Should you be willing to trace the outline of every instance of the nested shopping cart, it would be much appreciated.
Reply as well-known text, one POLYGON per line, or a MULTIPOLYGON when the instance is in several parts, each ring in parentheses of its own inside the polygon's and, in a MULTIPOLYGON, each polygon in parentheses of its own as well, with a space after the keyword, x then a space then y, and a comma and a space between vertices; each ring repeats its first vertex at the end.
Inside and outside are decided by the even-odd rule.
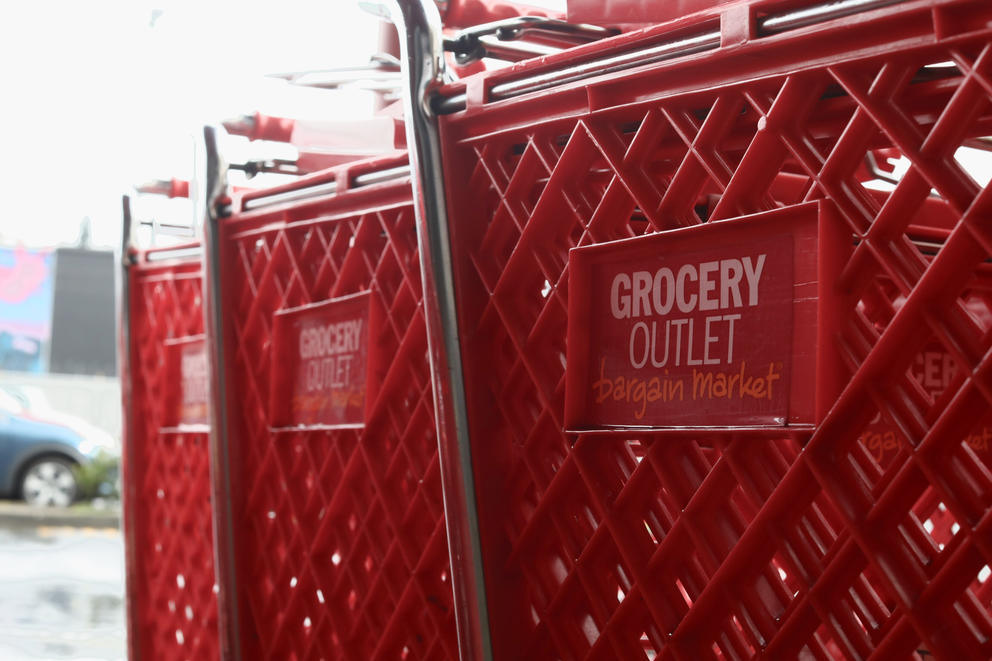
MULTIPOLYGON (((295 161, 270 159, 226 166, 248 173, 313 174, 287 185, 248 191, 225 187, 216 145, 211 139, 207 188, 214 220, 208 278, 195 225, 149 220, 152 234, 186 232, 191 243, 139 251, 131 243, 130 201, 125 201, 122 339, 127 426, 124 474, 130 656, 136 658, 249 658, 326 655, 338 658, 455 658, 458 654, 441 482, 420 297, 419 263, 402 123, 387 114, 362 123, 308 123, 256 114, 227 124, 232 133, 293 144, 301 152, 295 161), (356 355, 334 357, 350 371, 356 400, 329 413, 311 404, 304 414, 280 401, 282 391, 293 388, 292 353, 276 353, 275 335, 292 333, 298 316, 356 313, 365 328, 348 336, 361 345, 356 355), (215 304, 205 326, 202 306, 204 279, 215 304), (355 159, 384 152, 393 154, 357 165, 355 159), (211 374, 214 400, 206 399, 211 374)), ((141 192, 188 198, 189 184, 172 179, 143 186, 141 192)), ((316 378, 324 383, 340 378, 323 361, 316 378)), ((374 68, 395 77, 399 64, 387 61, 374 68)), ((314 351, 326 351, 327 336, 318 335, 314 351)))
POLYGON ((287 185, 218 198, 221 206, 208 230, 219 400, 221 473, 229 509, 220 513, 222 592, 228 596, 232 647, 241 658, 456 658, 458 653, 424 326, 417 246, 406 153, 400 152, 303 176, 287 185))
MULTIPOLYGON (((216 378, 214 443, 219 461, 216 473, 220 590, 228 605, 222 614, 223 636, 234 658, 442 659, 472 656, 473 648, 458 649, 480 638, 472 600, 458 595, 466 589, 466 575, 452 575, 449 553, 459 561, 471 553, 458 538, 450 552, 445 515, 464 519, 466 491, 439 457, 423 306, 421 264, 403 123, 387 115, 347 129, 358 137, 372 130, 377 140, 362 140, 363 150, 389 140, 394 152, 359 161, 343 159, 341 125, 315 125, 307 132, 301 124, 257 115, 227 124, 228 129, 249 137, 306 143, 306 164, 322 163, 322 167, 288 184, 254 191, 227 192, 219 157, 208 168, 211 196, 207 240, 212 330, 208 333, 216 378), (303 136, 336 135, 317 150, 303 136)), ((589 35, 603 36, 604 29, 588 28, 589 35)), ((206 131, 207 144, 214 144, 215 131, 206 131)))
MULTIPOLYGON (((208 351, 205 337, 203 255, 197 223, 154 215, 132 219, 131 198, 124 198, 123 262, 121 308, 122 368, 126 425, 124 460, 124 524, 127 552, 128 633, 130 658, 215 658, 232 654, 230 645, 219 637, 220 626, 228 621, 234 605, 221 589, 215 574, 214 522, 213 509, 218 501, 212 493, 210 467, 219 461, 210 457, 209 441, 211 416, 208 351), (160 243, 169 235, 168 247, 136 248, 141 242, 160 243)), ((235 166, 248 172, 301 171, 328 161, 342 163, 355 157, 312 131, 306 137, 306 148, 312 150, 302 162, 264 160, 235 166)), ((190 182, 172 179, 145 183, 137 188, 138 193, 190 199, 190 182)), ((382 138, 391 148, 394 130, 382 138)), ((300 148, 292 134, 285 139, 300 148)))
MULTIPOLYGON (((327 615, 295 622, 273 616, 278 600, 243 589, 225 573, 262 557, 262 552, 250 542, 276 547, 280 540, 270 529, 267 539, 238 539, 238 550, 229 547, 232 504, 227 486, 239 479, 230 480, 231 458, 240 459, 250 454, 261 462, 270 460, 266 449, 238 442, 230 445, 217 442, 217 436, 226 439, 228 417, 220 417, 221 431, 211 431, 218 418, 208 394, 209 390, 235 393, 238 404, 222 411, 264 415, 268 407, 251 398, 255 390, 239 392, 242 381, 225 382, 226 371, 217 371, 217 383, 209 389, 209 360, 217 353, 208 348, 203 301, 204 288, 220 281, 204 277, 203 251, 199 241, 142 251, 133 247, 130 233, 132 226, 130 200, 125 199, 124 274, 122 334, 127 360, 123 371, 128 429, 125 452, 125 516, 128 556, 129 632, 131 658, 218 658, 244 654, 246 658, 283 658, 289 649, 314 651, 334 644, 335 631, 340 630, 344 649, 364 650, 383 639, 379 632, 371 629, 357 637, 353 631, 326 627, 327 615), (243 648, 231 632, 237 631, 239 606, 243 614, 264 608, 267 613, 254 612, 282 626, 251 635, 243 648), (265 637, 274 631, 279 639, 265 637), (214 559, 219 559, 215 578, 214 559), (208 448, 211 432, 215 439, 208 448)), ((365 554, 359 560, 345 547, 330 549, 327 535, 338 536, 339 531, 324 532, 325 542, 320 549, 308 545, 316 543, 317 526, 325 512, 300 524, 291 511, 270 505, 256 514, 290 532, 313 535, 302 547, 298 538, 286 537, 286 568, 293 562, 303 570, 312 557, 329 566, 347 561, 350 571, 390 547, 401 548, 387 536, 408 535, 411 544, 432 542, 425 548, 404 547, 390 556, 390 579, 413 583, 413 571, 422 572, 421 582, 433 611, 421 611, 405 592, 395 597, 404 599, 406 614, 399 626, 412 628, 413 633, 393 632, 397 639, 423 640, 410 609, 422 614, 428 626, 437 626, 439 637, 455 638, 443 522, 430 519, 431 513, 417 512, 431 522, 408 520, 402 531, 389 529, 387 522, 376 520, 383 512, 364 499, 375 489, 370 477, 363 472, 359 462, 350 462, 351 479, 338 494, 353 490, 352 501, 335 501, 335 521, 369 521, 359 533, 365 554), (286 519, 275 521, 276 509, 286 519)), ((215 142, 210 142, 208 190, 221 192, 232 210, 234 204, 242 204, 241 211, 260 208, 292 216, 294 199, 298 210, 312 210, 305 200, 346 192, 352 165, 341 166, 356 157, 337 141, 310 132, 304 146, 308 151, 306 163, 265 160, 232 166, 252 174, 267 172, 304 172, 309 166, 321 169, 314 177, 294 179, 292 184, 255 190, 216 186, 219 160, 215 142), (326 160, 338 167, 327 171, 326 160)), ((397 186, 376 189, 357 199, 371 219, 393 212, 397 245, 390 247, 384 258, 404 259, 403 250, 414 250, 399 267, 417 269, 412 213, 402 213, 403 199, 409 200, 409 184, 397 186), (382 207, 401 207, 389 212, 382 207)), ((431 452, 436 453, 431 434, 430 411, 420 407, 410 424, 402 456, 409 456, 424 486, 418 492, 417 481, 406 475, 405 491, 393 494, 394 498, 420 493, 440 510, 440 485, 431 472, 431 452)), ((402 298, 386 307, 390 327, 397 333, 414 324, 403 346, 416 366, 415 295, 385 263, 376 283, 386 297, 394 294, 402 298), (389 285, 399 287, 398 291, 385 291, 389 285)), ((340 586, 301 572, 299 577, 277 576, 291 603, 305 605, 304 588, 313 588, 306 594, 318 606, 325 604, 341 609, 352 608, 363 582, 342 594, 340 586)), ((408 178, 403 153, 392 149, 392 155, 371 166, 350 186, 408 178)), ((355 429, 364 418, 365 409, 349 420, 342 447, 326 443, 334 434, 324 434, 307 451, 321 465, 346 451, 347 443, 357 441, 355 429)), ((172 180, 143 185, 139 190, 174 197, 189 197, 189 184, 172 180)), ((196 234, 196 227, 155 219, 140 223, 156 232, 196 234)), ((365 251, 383 247, 371 221, 361 224, 365 251)), ((325 231, 326 217, 314 221, 314 240, 303 257, 309 260, 322 245, 316 236, 325 231)), ((331 281, 341 291, 362 286, 356 282, 336 282, 334 267, 320 275, 325 286, 331 281)), ((313 482, 292 482, 297 497, 315 498, 313 482)), ((258 564, 251 575, 258 590, 275 587, 260 576, 258 564)), ((239 514, 259 504, 258 497, 235 503, 239 514)), ((382 427, 401 423, 391 417, 378 423, 382 442, 389 444, 382 427)), ((390 130, 379 141, 392 148, 395 132, 389 119, 390 130)), ((433 655, 446 656, 444 641, 428 647, 433 655)), ((349 263, 348 277, 357 277, 358 251, 349 263)), ((376 361, 375 383, 382 381, 381 357, 376 361)), ((261 469, 261 465, 235 464, 234 470, 261 469)), ((380 614, 390 607, 385 600, 375 606, 380 614)), ((394 379, 403 382, 410 374, 403 369, 394 379)), ((383 128, 374 119, 364 131, 383 128)), ((359 297, 369 312, 371 296, 359 297)), ((376 351, 382 351, 381 336, 375 336, 376 351)), ((241 212, 233 214, 232 222, 243 220, 241 212)), ((261 483, 267 474, 248 477, 261 483)), ((356 239, 340 232, 340 241, 356 239)), ((303 449, 299 434, 293 447, 303 449)), ((281 433, 273 438, 284 441, 288 436, 281 433)), ((213 319, 219 325, 227 320, 218 316, 213 319)), ((273 273, 275 283, 285 274, 273 273)), ((232 418, 238 426, 248 420, 232 418)), ((279 470, 277 465, 268 465, 265 470, 279 470)), ((355 195, 341 198, 355 203, 355 195)), ((377 145, 370 145, 373 151, 384 151, 377 145)), ((335 249, 349 248, 339 241, 335 249)), ((339 229, 349 223, 332 224, 339 229)))
MULTIPOLYGON (((131 659, 166 659, 215 658, 219 657, 217 587, 215 575, 209 465, 208 377, 202 300, 203 282, 200 244, 187 237, 171 248, 136 249, 130 238, 144 224, 157 231, 193 233, 188 223, 171 219, 132 219, 130 198, 125 196, 121 283, 121 366, 124 420, 123 459, 123 531, 125 536, 128 650, 131 659)), ((142 187, 138 191, 183 198, 189 195, 188 183, 172 180, 142 187)))
POLYGON ((446 84, 439 67, 443 43, 433 2, 384 3, 405 36, 415 202, 426 261, 426 329, 434 365, 442 464, 458 467, 478 505, 449 524, 471 550, 452 571, 476 578, 477 655, 500 659, 987 658, 991 656, 992 475, 986 441, 990 422, 992 341, 988 272, 992 249, 988 158, 992 100, 992 4, 970 0, 869 1, 861 2, 732 2, 497 71, 446 84))

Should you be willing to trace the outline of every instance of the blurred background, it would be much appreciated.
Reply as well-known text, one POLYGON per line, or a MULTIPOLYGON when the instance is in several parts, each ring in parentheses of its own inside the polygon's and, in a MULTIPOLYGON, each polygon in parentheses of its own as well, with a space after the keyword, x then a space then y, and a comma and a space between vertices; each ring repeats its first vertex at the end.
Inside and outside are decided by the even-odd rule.
MULTIPOLYGON (((115 278, 121 234, 121 195, 152 179, 194 180, 195 139, 204 124, 252 113, 301 119, 350 119, 370 116, 374 95, 362 90, 329 91, 292 85, 272 74, 366 64, 377 48, 379 25, 352 1, 304 2, 62 1, 44 0, 5 6, 0 21, 0 58, 4 92, 0 112, 0 184, 4 205, 0 225, 0 659, 124 659, 123 548, 119 531, 120 392, 116 359, 115 278)), ((144 195, 134 209, 138 218, 192 220, 191 201, 144 195)), ((259 145, 233 139, 224 149, 229 159, 296 158, 292 145, 259 145)))
MULTIPOLYGON (((195 199, 197 139, 204 125, 251 114, 318 121, 368 118, 376 106, 376 95, 359 85, 333 91, 287 82, 304 72, 366 65, 378 49, 380 22, 359 9, 357 1, 301 2, 142 0, 38 0, 3 6, 0 22, 0 60, 3 100, 0 104, 0 190, 4 206, 0 218, 0 661, 51 659, 121 659, 126 657, 123 544, 119 530, 120 508, 121 396, 118 376, 115 291, 122 231, 122 195, 135 193, 137 185, 153 180, 191 181, 195 199)), ((134 215, 138 221, 196 224, 195 203, 181 197, 144 195, 134 198, 134 215)), ((293 144, 255 141, 228 135, 221 150, 234 163, 276 159, 295 160, 298 154, 293 144)), ((981 187, 992 178, 987 152, 963 147, 956 155, 981 187)), ((909 161, 894 159, 884 165, 890 176, 865 186, 890 191, 909 161)), ((527 4, 562 10, 566 0, 528 0, 527 4)), ((246 174, 232 171, 231 184, 244 184, 246 174)), ((278 176, 262 174, 252 185, 278 176)))

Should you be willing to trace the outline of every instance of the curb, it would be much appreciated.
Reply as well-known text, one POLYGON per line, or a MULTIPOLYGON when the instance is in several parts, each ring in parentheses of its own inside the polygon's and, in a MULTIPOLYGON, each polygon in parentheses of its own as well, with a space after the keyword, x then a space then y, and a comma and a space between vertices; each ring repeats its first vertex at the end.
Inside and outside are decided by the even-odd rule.
POLYGON ((119 528, 120 522, 120 514, 114 510, 101 511, 87 510, 79 512, 69 508, 52 508, 38 507, 12 502, 0 502, 0 525, 7 524, 40 526, 104 528, 119 528))

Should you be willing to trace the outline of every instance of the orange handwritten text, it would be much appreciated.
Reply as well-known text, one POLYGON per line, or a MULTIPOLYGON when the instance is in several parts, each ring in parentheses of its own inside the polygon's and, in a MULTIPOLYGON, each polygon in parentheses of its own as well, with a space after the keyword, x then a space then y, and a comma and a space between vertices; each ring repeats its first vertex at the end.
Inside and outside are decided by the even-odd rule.
POLYGON ((661 377, 652 377, 648 379, 619 376, 611 378, 605 376, 605 357, 601 362, 601 368, 599 378, 592 384, 596 403, 602 403, 609 398, 615 401, 633 404, 638 407, 634 412, 635 418, 639 420, 643 418, 648 404, 660 401, 682 401, 684 397, 685 383, 680 379, 673 379, 661 377))
MULTIPOLYGON (((886 456, 897 451, 901 448, 909 446, 908 440, 893 429, 886 429, 882 431, 868 431, 862 437, 861 441, 872 455, 876 462, 881 464, 886 456)), ((986 427, 965 437, 964 441, 974 452, 988 452, 992 446, 992 428, 986 427)))
POLYGON ((329 406, 338 408, 362 406, 366 390, 362 389, 336 390, 326 393, 307 395, 295 395, 292 399, 291 407, 294 414, 305 414, 318 412, 326 410, 329 406))
POLYGON ((713 399, 717 398, 738 399, 750 398, 755 399, 772 399, 773 383, 781 378, 781 373, 776 368, 776 363, 770 363, 765 376, 755 376, 746 373, 747 362, 742 360, 739 371, 727 372, 693 370, 692 383, 692 399, 713 399))

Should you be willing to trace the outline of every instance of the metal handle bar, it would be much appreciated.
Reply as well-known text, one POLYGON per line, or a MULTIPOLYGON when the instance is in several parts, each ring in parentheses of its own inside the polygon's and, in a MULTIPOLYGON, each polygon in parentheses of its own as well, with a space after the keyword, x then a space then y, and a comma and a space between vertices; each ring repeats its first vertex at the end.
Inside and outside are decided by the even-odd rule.
POLYGON ((445 78, 441 17, 433 0, 376 0, 359 2, 364 8, 395 23, 400 39, 408 149, 413 176, 412 187, 424 296, 424 305, 434 397, 436 425, 447 531, 460 659, 491 661, 492 655, 472 457, 454 285, 451 248, 444 189, 439 129, 428 100, 445 78))
POLYGON ((222 121, 221 124, 229 134, 247 137, 250 141, 261 140, 280 142, 291 142, 293 130, 295 125, 295 120, 285 118, 268 116, 257 112, 253 114, 247 114, 222 121))
POLYGON ((224 373, 226 344, 223 327, 223 286, 220 253, 218 201, 225 195, 227 166, 220 155, 217 142, 218 129, 208 125, 204 128, 202 145, 205 153, 205 188, 197 209, 204 220, 205 239, 203 293, 206 332, 211 364, 210 397, 210 459, 211 497, 214 520, 216 575, 218 586, 218 627, 220 634, 220 658, 226 660, 241 660, 241 651, 238 586, 235 549, 233 495, 231 480, 231 456, 230 421, 228 416, 226 384, 224 373))
POLYGON ((173 178, 171 179, 160 179, 148 181, 136 186, 137 192, 145 194, 152 194, 166 196, 170 198, 189 198, 190 194, 190 182, 173 178))
POLYGON ((463 30, 444 40, 444 49, 454 53, 459 64, 467 64, 485 57, 514 60, 522 59, 536 54, 534 50, 512 47, 500 42, 517 41, 528 36, 538 36, 538 45, 571 45, 586 43, 617 34, 618 30, 591 25, 575 24, 559 19, 533 16, 522 16, 515 18, 478 25, 463 30), (552 42, 547 44, 541 41, 542 37, 552 42))
POLYGON ((151 220, 141 220, 138 225, 145 227, 151 227, 154 235, 159 235, 183 237, 191 237, 195 236, 195 228, 191 225, 185 225, 174 223, 163 223, 153 219, 151 220))
MULTIPOLYGON (((324 183, 307 187, 254 198, 245 201, 243 208, 249 210, 336 194, 339 187, 337 181, 332 180, 324 183)), ((409 166, 405 166, 360 174, 353 178, 348 188, 352 189, 399 180, 410 176, 410 170, 409 166)))
POLYGON ((203 249, 201 245, 187 245, 170 248, 154 249, 146 251, 144 255, 145 262, 158 262, 176 260, 180 260, 199 261, 202 257, 203 253, 203 249))
MULTIPOLYGON (((489 92, 489 99, 503 100, 598 76, 610 74, 718 48, 722 42, 720 30, 709 30, 696 35, 649 46, 633 45, 632 50, 599 57, 594 54, 592 58, 568 67, 494 85, 489 92)), ((896 4, 904 0, 839 0, 789 12, 757 18, 757 36, 769 36, 896 4)), ((433 109, 440 114, 449 114, 463 110, 466 106, 466 94, 460 93, 445 97, 439 97, 433 101, 433 109)))
POLYGON ((248 161, 244 163, 232 163, 228 165, 228 170, 234 170, 244 172, 246 176, 250 179, 261 173, 292 175, 298 175, 302 174, 295 161, 284 159, 270 159, 266 160, 248 161))
MULTIPOLYGON (((142 194, 157 195, 174 199, 190 199, 193 190, 189 181, 173 178, 151 180, 135 186, 135 191, 142 194)), ((197 229, 195 220, 188 224, 171 222, 161 222, 155 218, 137 221, 139 226, 152 228, 151 239, 153 246, 158 235, 189 238, 195 237, 197 229)), ((128 213, 131 214, 130 201, 128 197, 128 213)))

